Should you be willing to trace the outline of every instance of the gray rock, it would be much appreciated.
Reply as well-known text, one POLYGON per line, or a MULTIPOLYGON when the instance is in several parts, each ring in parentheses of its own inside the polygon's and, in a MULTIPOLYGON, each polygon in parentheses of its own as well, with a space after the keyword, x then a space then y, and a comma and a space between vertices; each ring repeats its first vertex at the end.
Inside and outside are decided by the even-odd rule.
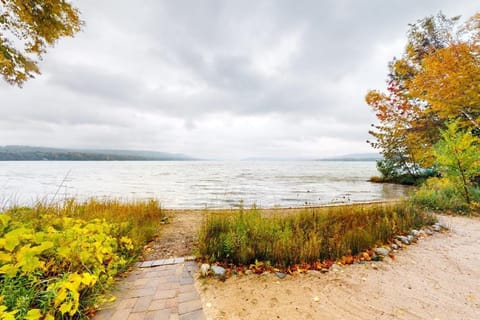
POLYGON ((212 266, 211 269, 213 273, 214 276, 219 278, 221 279, 225 279, 226 274, 225 276, 226 271, 225 268, 224 268, 220 266, 212 266))
POLYGON ((410 241, 407 237, 403 236, 397 236, 397 239, 401 241, 403 244, 410 245, 410 241))
POLYGON ((417 237, 421 234, 420 233, 418 230, 412 229, 410 232, 412 236, 417 237))
POLYGON ((440 225, 435 224, 434 226, 433 224, 433 230, 436 232, 440 232, 442 228, 440 225))
POLYGON ((275 272, 275 275, 280 279, 284 279, 287 275, 287 274, 280 272, 275 272))
POLYGON ((424 232, 429 235, 433 235, 433 231, 429 228, 425 228, 424 232))
POLYGON ((392 250, 398 250, 400 248, 397 244, 393 243, 391 245, 392 250))
POLYGON ((374 251, 377 255, 382 256, 386 256, 390 253, 390 249, 384 248, 382 247, 378 247, 380 248, 375 248, 374 251))
POLYGON ((381 261, 383 260, 383 256, 378 255, 374 254, 371 256, 371 261, 381 261))
POLYGON ((200 268, 200 272, 202 277, 207 277, 208 275, 208 273, 210 269, 210 265, 205 263, 203 264, 202 264, 200 268))
POLYGON ((331 264, 333 265, 329 268, 333 271, 340 271, 342 269, 339 265, 335 264, 331 264))
POLYGON ((411 235, 408 235, 407 238, 408 239, 410 243, 414 241, 415 239, 415 237, 411 235))

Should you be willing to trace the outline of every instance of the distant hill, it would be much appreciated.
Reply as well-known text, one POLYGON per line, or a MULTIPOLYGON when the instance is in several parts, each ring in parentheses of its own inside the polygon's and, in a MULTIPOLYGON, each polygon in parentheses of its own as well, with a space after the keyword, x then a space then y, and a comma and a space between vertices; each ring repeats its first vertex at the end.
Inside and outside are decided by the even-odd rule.
POLYGON ((360 153, 356 154, 351 154, 332 157, 317 159, 317 161, 375 161, 380 160, 384 157, 380 154, 376 153, 360 153))
POLYGON ((182 154, 175 154, 163 152, 149 151, 116 150, 88 149, 73 149, 53 148, 43 147, 21 146, 4 146, 0 148, 0 161, 39 161, 43 160, 58 161, 148 161, 189 160, 195 159, 182 154))

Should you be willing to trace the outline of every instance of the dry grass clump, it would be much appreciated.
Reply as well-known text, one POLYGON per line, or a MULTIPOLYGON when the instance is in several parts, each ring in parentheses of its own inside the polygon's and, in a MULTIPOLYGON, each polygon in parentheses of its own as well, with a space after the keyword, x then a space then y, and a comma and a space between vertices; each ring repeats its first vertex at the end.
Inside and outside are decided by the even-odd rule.
POLYGON ((421 211, 405 203, 396 204, 373 204, 361 206, 350 206, 315 208, 309 208, 297 214, 288 215, 276 214, 262 215, 261 211, 255 208, 248 210, 241 209, 234 212, 213 212, 208 214, 199 234, 199 251, 202 257, 212 261, 217 261, 237 264, 249 264, 258 261, 269 261, 273 266, 284 267, 300 263, 310 263, 332 259, 337 259, 345 255, 356 254, 377 244, 384 244, 395 235, 434 222, 434 217, 425 211, 421 211))

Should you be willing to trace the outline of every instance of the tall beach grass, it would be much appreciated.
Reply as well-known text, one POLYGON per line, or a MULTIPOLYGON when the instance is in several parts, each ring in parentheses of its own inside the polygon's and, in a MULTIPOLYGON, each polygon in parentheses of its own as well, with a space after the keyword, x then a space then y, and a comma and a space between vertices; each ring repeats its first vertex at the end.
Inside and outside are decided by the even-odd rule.
POLYGON ((383 244, 390 240, 396 234, 404 233, 413 228, 418 228, 434 221, 434 217, 425 211, 418 210, 404 202, 394 204, 376 204, 304 209, 301 213, 287 215, 279 213, 268 213, 254 208, 247 210, 240 209, 234 212, 209 212, 199 233, 199 252, 202 257, 211 261, 218 261, 236 264, 249 264, 258 261, 269 261, 272 265, 280 267, 287 267, 293 264, 314 262, 340 258, 345 255, 354 255, 374 246, 383 244))

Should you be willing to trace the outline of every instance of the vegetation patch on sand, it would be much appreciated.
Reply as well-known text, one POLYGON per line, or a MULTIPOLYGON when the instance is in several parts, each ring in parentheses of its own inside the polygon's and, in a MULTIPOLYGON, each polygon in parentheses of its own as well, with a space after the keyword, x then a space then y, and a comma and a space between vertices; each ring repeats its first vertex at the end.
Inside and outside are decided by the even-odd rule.
POLYGON ((156 201, 141 201, 130 203, 125 203, 118 201, 101 201, 93 199, 82 203, 72 200, 59 204, 38 204, 31 208, 23 207, 12 208, 0 215, 0 319, 58 319, 85 318, 94 311, 97 305, 106 299, 105 294, 113 283, 116 275, 125 271, 141 252, 146 241, 152 239, 158 230, 163 212, 156 201))
POLYGON ((199 234, 199 252, 202 258, 207 260, 242 265, 254 263, 258 261, 268 262, 274 266, 282 268, 301 263, 313 263, 328 260, 335 260, 347 255, 355 255, 376 245, 381 245, 393 239, 395 235, 405 233, 410 229, 433 223, 435 219, 431 214, 423 210, 419 210, 405 202, 393 204, 377 204, 335 207, 313 208, 306 209, 294 215, 271 214, 265 215, 259 210, 255 208, 248 210, 241 209, 233 212, 212 212, 208 214, 199 234))

